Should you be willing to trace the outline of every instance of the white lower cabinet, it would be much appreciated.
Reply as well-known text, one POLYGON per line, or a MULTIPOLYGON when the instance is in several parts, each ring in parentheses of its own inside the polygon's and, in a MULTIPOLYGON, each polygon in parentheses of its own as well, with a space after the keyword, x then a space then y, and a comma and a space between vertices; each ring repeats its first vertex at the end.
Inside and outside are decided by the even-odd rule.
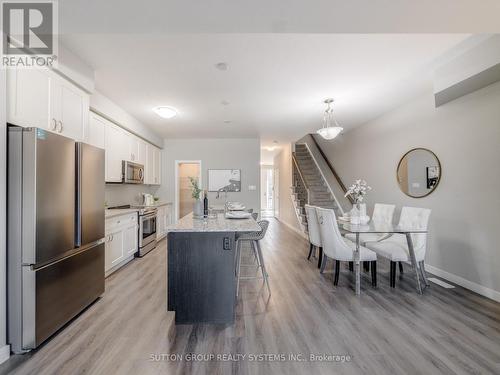
POLYGON ((167 204, 158 207, 157 216, 157 240, 159 240, 166 236, 168 226, 172 224, 172 204, 167 204))
POLYGON ((107 276, 118 269, 132 259, 138 250, 138 216, 137 212, 133 212, 106 219, 105 230, 106 235, 105 236, 106 243, 105 250, 105 275, 107 276))

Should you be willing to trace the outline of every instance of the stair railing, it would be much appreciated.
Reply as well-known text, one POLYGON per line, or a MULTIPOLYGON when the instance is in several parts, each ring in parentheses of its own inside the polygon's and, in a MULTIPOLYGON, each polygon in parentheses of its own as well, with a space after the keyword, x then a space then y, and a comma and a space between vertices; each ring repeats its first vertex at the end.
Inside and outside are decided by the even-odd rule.
POLYGON ((304 187, 306 191, 307 199, 307 204, 311 203, 310 202, 310 191, 307 185, 299 167, 297 162, 296 157, 294 153, 292 153, 292 158, 295 168, 297 171, 304 187))
MULTIPOLYGON (((298 145, 303 145, 306 147, 308 152, 315 164, 332 196, 336 204, 342 215, 344 215, 345 211, 339 201, 330 184, 324 174, 319 164, 311 150, 309 146, 306 142, 301 143, 295 143, 298 145)), ((311 135, 311 137, 319 150, 325 161, 329 164, 328 160, 322 155, 324 155, 321 150, 317 145, 316 141, 311 135)), ((347 191, 343 183, 339 184, 344 193, 347 191)), ((334 172, 334 176, 339 177, 334 172)), ((352 203, 350 199, 348 201, 352 203)), ((339 181, 337 178, 337 182, 339 181)))

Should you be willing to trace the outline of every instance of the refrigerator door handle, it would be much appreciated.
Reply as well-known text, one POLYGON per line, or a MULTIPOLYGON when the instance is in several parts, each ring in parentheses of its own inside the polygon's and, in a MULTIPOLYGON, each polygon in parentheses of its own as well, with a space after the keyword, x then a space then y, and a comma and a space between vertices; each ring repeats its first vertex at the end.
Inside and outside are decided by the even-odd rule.
POLYGON ((30 266, 31 270, 36 271, 38 271, 51 266, 72 257, 82 253, 91 249, 101 244, 105 243, 105 239, 103 238, 99 240, 87 245, 77 248, 77 251, 72 251, 63 256, 47 262, 45 262, 39 265, 32 264, 28 266, 30 266))

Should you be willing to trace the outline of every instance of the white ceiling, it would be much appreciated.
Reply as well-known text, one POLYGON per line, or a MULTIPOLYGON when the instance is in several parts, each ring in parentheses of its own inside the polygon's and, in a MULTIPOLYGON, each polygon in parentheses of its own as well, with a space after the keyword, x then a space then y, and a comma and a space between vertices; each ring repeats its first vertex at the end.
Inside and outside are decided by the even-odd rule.
POLYGON ((324 98, 333 96, 338 121, 347 129, 368 121, 416 95, 431 84, 431 65, 444 53, 465 39, 465 34, 212 34, 177 34, 173 35, 117 34, 75 34, 63 36, 63 43, 95 68, 97 89, 162 136, 168 138, 237 137, 261 137, 264 146, 272 146, 272 140, 291 141, 321 126, 324 98), (160 119, 151 109, 159 105, 168 105, 179 109, 179 116, 170 120, 160 119), (216 69, 215 64, 222 61, 230 64, 227 72, 216 69))
POLYGON ((174 33, 178 32, 201 33, 251 33, 255 32, 280 33, 421 33, 473 33, 488 32, 492 33, 500 31, 500 2, 496 0, 352 0, 222 0, 197 1, 175 0, 65 0, 59 2, 60 26, 61 33, 174 33))

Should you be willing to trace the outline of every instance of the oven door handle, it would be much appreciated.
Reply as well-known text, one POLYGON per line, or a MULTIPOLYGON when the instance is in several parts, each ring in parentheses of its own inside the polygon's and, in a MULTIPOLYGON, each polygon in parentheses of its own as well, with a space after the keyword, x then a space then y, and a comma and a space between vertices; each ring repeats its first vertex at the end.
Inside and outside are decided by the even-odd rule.
POLYGON ((152 213, 150 214, 149 214, 141 216, 141 221, 143 222, 152 218, 154 218, 158 215, 156 213, 152 213))

